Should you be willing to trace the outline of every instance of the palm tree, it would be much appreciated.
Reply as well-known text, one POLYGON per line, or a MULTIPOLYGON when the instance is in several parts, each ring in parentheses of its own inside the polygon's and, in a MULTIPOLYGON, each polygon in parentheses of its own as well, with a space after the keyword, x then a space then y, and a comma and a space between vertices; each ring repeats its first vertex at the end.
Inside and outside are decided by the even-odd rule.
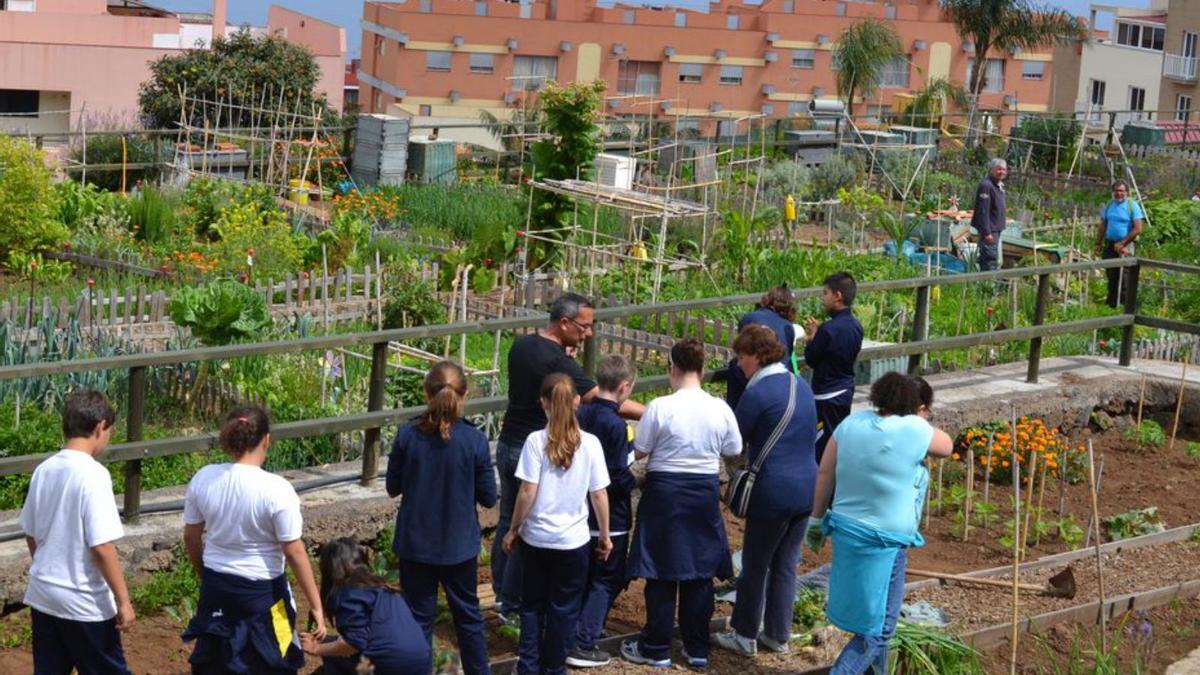
POLYGON ((913 98, 910 104, 899 116, 900 123, 908 126, 935 127, 937 118, 943 113, 947 102, 953 103, 961 108, 967 107, 968 99, 966 92, 962 87, 944 78, 934 78, 929 80, 925 87, 913 93, 913 98))
POLYGON ((886 65, 903 54, 899 37, 891 27, 879 21, 868 19, 851 26, 842 32, 834 52, 834 58, 839 66, 836 76, 837 93, 846 99, 848 115, 853 116, 853 104, 856 93, 860 93, 865 97, 874 89, 886 65))
POLYGON ((968 120, 968 132, 972 129, 980 92, 986 84, 987 57, 993 50, 1032 49, 1056 44, 1065 45, 1084 39, 1087 32, 1077 19, 1066 11, 1038 4, 1031 0, 940 0, 942 8, 954 24, 961 38, 974 46, 974 67, 967 82, 972 101, 971 110, 968 120))

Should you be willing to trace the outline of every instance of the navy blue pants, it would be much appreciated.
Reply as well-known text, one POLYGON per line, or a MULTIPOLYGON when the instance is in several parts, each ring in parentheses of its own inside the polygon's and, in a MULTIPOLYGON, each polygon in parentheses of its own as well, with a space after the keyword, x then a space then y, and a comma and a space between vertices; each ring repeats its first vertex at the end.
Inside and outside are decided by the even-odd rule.
POLYGON ((676 600, 678 595, 678 621, 685 650, 691 658, 708 658, 710 646, 709 630, 714 608, 714 590, 711 578, 682 581, 670 581, 647 579, 645 587, 646 624, 639 638, 639 650, 642 655, 656 659, 668 659, 671 655, 671 643, 676 611, 676 600))
POLYGON ((815 404, 818 422, 818 435, 815 447, 816 460, 819 466, 826 445, 840 423, 851 413, 852 401, 852 396, 851 400, 844 403, 835 403, 836 399, 828 401, 817 400, 815 404))
POLYGON ((477 559, 473 558, 455 565, 436 565, 420 563, 401 559, 399 563, 400 583, 409 606, 427 641, 431 642, 436 618, 436 604, 439 584, 444 589, 454 623, 463 670, 466 675, 484 675, 490 673, 483 619, 477 595, 477 559))
POLYGON ((58 618, 31 608, 32 646, 35 675, 69 675, 74 668, 81 675, 129 675, 128 669, 115 619, 97 622, 76 621, 58 618))
POLYGON ((521 572, 521 547, 515 547, 511 556, 503 552, 502 541, 508 531, 521 481, 515 477, 515 472, 523 446, 519 445, 511 446, 499 441, 496 447, 495 461, 500 483, 499 517, 494 536, 491 565, 493 590, 501 611, 505 613, 520 611, 522 573, 521 572))
POLYGON ((521 626, 518 671, 518 675, 561 675, 566 673, 566 658, 574 640, 587 579, 588 560, 592 550, 588 544, 574 550, 559 550, 534 547, 522 542, 518 543, 522 551, 523 594, 521 608, 521 626))
MULTIPOLYGON (((608 614, 617 597, 624 589, 628 582, 626 576, 626 563, 628 551, 629 534, 612 537, 613 549, 606 561, 601 561, 595 556, 590 556, 588 582, 578 624, 575 645, 581 649, 590 650, 595 648, 605 626, 608 614)), ((593 550, 598 546, 598 539, 593 537, 589 546, 593 550)))
POLYGON ((743 546, 743 569, 737 583, 737 599, 732 613, 731 626, 740 636, 754 640, 758 638, 761 624, 763 634, 779 643, 785 644, 790 640, 796 592, 796 568, 800 560, 808 519, 807 515, 779 519, 747 518, 743 546))

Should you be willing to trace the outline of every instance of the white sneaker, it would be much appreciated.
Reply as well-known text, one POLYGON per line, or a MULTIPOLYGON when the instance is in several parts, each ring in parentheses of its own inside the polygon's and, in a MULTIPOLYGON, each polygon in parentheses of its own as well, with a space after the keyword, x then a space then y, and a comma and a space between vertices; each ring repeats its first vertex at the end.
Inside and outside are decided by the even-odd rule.
POLYGON ((720 648, 745 656, 754 656, 757 652, 757 646, 755 640, 741 636, 735 631, 732 630, 724 632, 711 634, 712 641, 720 648))
POLYGON ((785 654, 790 652, 790 646, 788 642, 780 643, 767 636, 764 634, 760 634, 757 639, 758 643, 762 644, 765 648, 772 652, 785 654))

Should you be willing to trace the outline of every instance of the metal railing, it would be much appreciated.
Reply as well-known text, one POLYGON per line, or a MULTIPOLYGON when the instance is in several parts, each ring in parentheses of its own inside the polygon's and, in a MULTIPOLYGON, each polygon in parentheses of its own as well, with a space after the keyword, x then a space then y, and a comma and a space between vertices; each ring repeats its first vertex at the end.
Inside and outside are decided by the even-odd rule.
MULTIPOLYGON (((1200 335, 1200 324, 1136 314, 1138 283, 1142 267, 1200 275, 1200 267, 1134 258, 1122 258, 1060 265, 1051 265, 935 277, 920 277, 859 284, 859 293, 913 290, 916 305, 906 342, 862 349, 861 359, 909 356, 908 371, 917 373, 923 354, 1020 341, 1029 343, 1027 381, 1037 382, 1044 338, 1109 328, 1122 328, 1119 363, 1128 366, 1132 357, 1134 327, 1141 326, 1200 335), (1037 289, 1032 326, 932 339, 927 332, 931 289, 939 286, 998 282, 1036 277, 1037 289), (1080 274, 1120 267, 1128 291, 1122 314, 1050 324, 1045 324, 1052 276, 1080 274)), ((526 316, 358 333, 309 337, 278 341, 6 366, 0 368, 0 381, 102 370, 128 369, 127 441, 110 447, 102 461, 127 461, 125 469, 124 517, 136 519, 141 507, 141 459, 208 450, 218 446, 215 433, 151 440, 142 440, 147 369, 160 366, 368 345, 373 348, 367 408, 363 413, 274 424, 272 435, 278 439, 313 437, 352 431, 365 431, 361 478, 364 485, 377 477, 382 427, 394 425, 421 414, 423 406, 383 410, 389 342, 536 328, 545 323, 542 316, 526 316)), ((758 293, 654 304, 599 308, 595 313, 597 321, 752 304, 760 298, 758 293)), ((0 475, 28 473, 51 454, 41 454, 0 458, 0 475)), ((468 401, 468 414, 503 411, 507 398, 498 396, 468 401)), ((593 373, 598 354, 594 336, 585 343, 583 359, 586 369, 593 373)), ((638 390, 661 390, 667 386, 667 376, 640 377, 638 390)), ((796 289, 797 299, 818 298, 821 288, 796 289)))
POLYGON ((1174 54, 1165 53, 1163 59, 1163 76, 1176 79, 1188 81, 1195 81, 1197 78, 1197 58, 1174 54))

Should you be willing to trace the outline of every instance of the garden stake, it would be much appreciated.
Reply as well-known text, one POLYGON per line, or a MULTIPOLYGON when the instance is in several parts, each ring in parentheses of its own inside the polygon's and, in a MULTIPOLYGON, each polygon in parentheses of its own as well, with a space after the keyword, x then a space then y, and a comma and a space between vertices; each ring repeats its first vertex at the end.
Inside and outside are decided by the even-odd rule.
POLYGON ((966 480, 966 490, 964 500, 964 515, 963 538, 964 543, 968 540, 972 498, 974 479, 974 455, 973 448, 968 447, 966 458, 967 473, 966 480))
POLYGON ((1169 451, 1173 451, 1178 430, 1186 383, 1186 378, 1190 355, 1185 354, 1184 358, 1179 391, 1170 442, 1168 448, 1169 451))
POLYGON ((1021 553, 1022 557, 1024 557, 1028 539, 1029 522, 1031 511, 1030 506, 1033 500, 1034 485, 1037 475, 1037 454, 1031 450, 1029 461, 1028 480, 1029 485, 1025 502, 1026 505, 1023 530, 1019 517, 1015 524, 1016 528, 1022 531, 1021 542, 1022 540, 1021 553))
MULTIPOLYGON (((1019 595, 1020 587, 1019 577, 1020 549, 1021 544, 1020 539, 1020 467, 1018 457, 1014 451, 1011 464, 1013 481, 1014 511, 1013 521, 1014 525, 1012 586, 1012 619, 1010 641, 1011 648, 1010 661, 1010 675, 1016 675, 1017 654, 1018 648, 1019 595)), ((1014 440, 1015 438, 1015 404, 1013 408, 1014 424, 1014 440)))
MULTIPOLYGON (((1105 462, 1105 457, 1101 455, 1095 475, 1095 490, 1097 498, 1102 488, 1102 483, 1104 474, 1105 462)), ((1089 519, 1086 531, 1084 549, 1090 545, 1092 536, 1092 520, 1094 516, 1089 515, 1089 519)))
POLYGON ((942 492, 943 480, 942 482, 944 464, 945 460, 943 459, 939 459, 938 463, 937 484, 937 499, 939 503, 939 515, 943 514, 942 492))
POLYGON ((1098 504, 1098 480, 1095 469, 1094 452, 1092 440, 1088 439, 1087 445, 1088 455, 1088 475, 1093 525, 1089 530, 1089 535, 1094 529, 1095 537, 1095 557, 1099 600, 1101 633, 1101 646, 1102 652, 1107 653, 1107 620, 1105 608, 1105 590, 1102 565, 1101 544, 1099 529, 1098 504))
POLYGON ((1058 508, 1058 517, 1060 522, 1064 516, 1065 508, 1065 493, 1066 477, 1065 456, 1064 461, 1060 468, 1059 475, 1058 508))
MULTIPOLYGON (((1045 489, 1048 467, 1048 463, 1044 462, 1042 466, 1042 472, 1039 490, 1036 520, 1037 518, 1037 525, 1041 523, 1043 515, 1043 508, 1045 489)), ((1039 528, 1035 524, 1035 546, 1040 543, 1040 533, 1039 528)))
POLYGON ((1140 390, 1136 423, 1140 432, 1143 416, 1143 412, 1147 375, 1143 372, 1141 377, 1140 390))
POLYGON ((930 488, 927 484, 927 493, 925 497, 924 509, 925 513, 925 529, 928 530, 930 526, 931 504, 931 500, 930 498, 931 492, 930 488))

